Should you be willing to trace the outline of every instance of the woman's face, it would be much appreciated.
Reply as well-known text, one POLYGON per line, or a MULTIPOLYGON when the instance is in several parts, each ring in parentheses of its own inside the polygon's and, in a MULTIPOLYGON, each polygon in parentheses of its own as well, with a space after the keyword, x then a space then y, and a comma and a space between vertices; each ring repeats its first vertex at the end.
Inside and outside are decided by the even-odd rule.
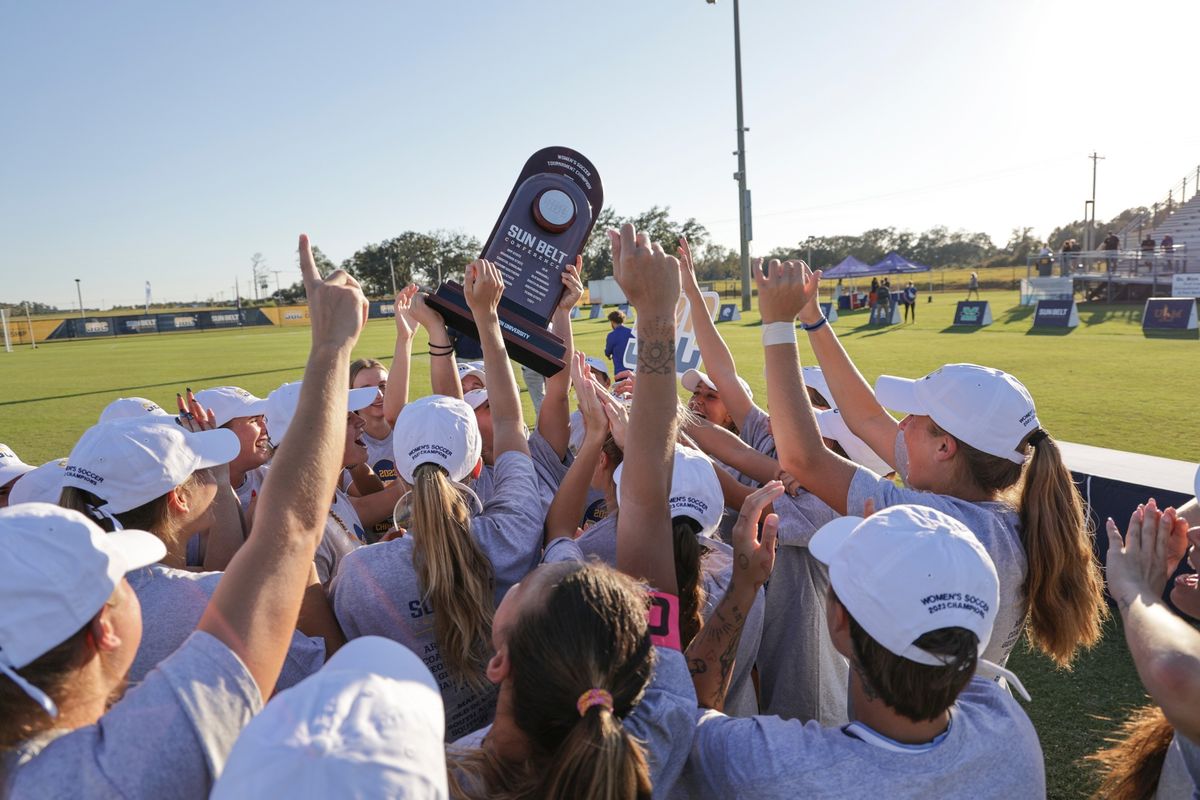
POLYGON ((343 459, 342 467, 349 467, 366 462, 368 455, 367 448, 361 437, 365 430, 365 421, 355 412, 348 412, 343 459))
POLYGON ((142 636, 143 629, 140 603, 135 592, 126 580, 122 579, 106 606, 108 620, 121 643, 111 653, 104 663, 105 677, 111 692, 123 692, 126 678, 138 650, 142 636))
POLYGON ((925 489, 932 485, 939 462, 935 456, 948 435, 935 433, 933 420, 929 417, 922 415, 909 415, 900 421, 900 440, 903 446, 902 451, 897 454, 901 463, 907 469, 900 469, 901 476, 907 485, 917 489, 925 489))
POLYGON ((712 423, 724 427, 729 427, 732 423, 732 419, 718 392, 701 383, 693 393, 689 405, 690 409, 712 423))
POLYGON ((365 418, 378 419, 383 419, 383 394, 386 389, 388 374, 387 370, 380 367, 371 367, 360 370, 356 375, 351 388, 377 387, 381 392, 373 403, 357 412, 365 418))
POLYGON ((269 460, 271 452, 268 442, 264 417, 260 415, 252 417, 241 417, 230 420, 224 427, 237 434, 240 445, 239 454, 230 467, 244 472, 261 466, 269 460))
POLYGON ((483 381, 476 374, 470 374, 461 381, 462 387, 464 394, 474 390, 485 389, 486 387, 483 381))

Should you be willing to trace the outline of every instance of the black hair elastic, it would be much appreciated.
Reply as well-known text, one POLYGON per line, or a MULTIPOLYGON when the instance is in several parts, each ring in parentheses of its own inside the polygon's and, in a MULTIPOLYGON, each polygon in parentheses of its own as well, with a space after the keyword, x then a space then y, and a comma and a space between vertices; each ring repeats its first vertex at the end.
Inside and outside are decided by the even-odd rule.
POLYGON ((1045 440, 1049 438, 1049 434, 1043 429, 1039 428, 1029 437, 1029 444, 1033 447, 1037 447, 1045 440))

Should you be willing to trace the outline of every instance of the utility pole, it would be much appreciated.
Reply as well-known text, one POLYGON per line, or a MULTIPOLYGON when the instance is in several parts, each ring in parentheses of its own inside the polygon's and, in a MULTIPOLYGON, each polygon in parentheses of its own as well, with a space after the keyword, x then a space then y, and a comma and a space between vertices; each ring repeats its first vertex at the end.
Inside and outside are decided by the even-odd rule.
POLYGON ((393 298, 397 295, 397 288, 393 260, 389 255, 388 260, 389 268, 391 279, 392 294, 393 298))
POLYGON ((76 278, 75 280, 77 287, 77 295, 79 303, 80 311, 80 318, 82 322, 85 318, 84 309, 82 301, 80 283, 81 279, 76 278))
POLYGON ((37 344, 34 335, 34 330, 32 323, 29 301, 26 301, 25 308, 27 320, 31 341, 32 349, 37 349, 37 344))
POLYGON ((1097 166, 1099 160, 1105 160, 1094 151, 1089 157, 1093 162, 1093 175, 1091 205, 1091 219, 1089 224, 1085 219, 1087 225, 1085 231, 1085 236, 1084 251, 1090 251, 1093 249, 1092 236, 1092 232, 1095 225, 1095 205, 1097 166))
MULTIPOLYGON (((742 311, 751 310, 751 281, 749 248, 752 237, 751 197, 747 187, 745 133, 748 129, 744 125, 740 46, 740 25, 739 0, 733 0, 736 111, 737 121, 737 149, 734 153, 738 158, 738 169, 734 176, 738 184, 740 235, 740 260, 742 279, 742 311)), ((717 0, 706 0, 710 4, 715 4, 717 0)))
POLYGON ((282 270, 272 270, 273 274, 274 274, 275 278, 277 293, 278 294, 281 292, 279 280, 279 275, 281 274, 282 270))

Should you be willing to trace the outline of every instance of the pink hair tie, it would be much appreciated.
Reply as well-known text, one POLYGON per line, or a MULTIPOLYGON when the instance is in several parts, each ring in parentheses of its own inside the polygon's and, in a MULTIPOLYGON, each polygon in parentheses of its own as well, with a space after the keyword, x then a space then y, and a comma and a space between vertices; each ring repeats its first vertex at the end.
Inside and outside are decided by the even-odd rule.
POLYGON ((613 710, 613 700, 612 695, 607 691, 602 689, 594 688, 582 693, 577 702, 577 709, 581 717, 584 716, 589 708, 599 705, 611 713, 613 710))

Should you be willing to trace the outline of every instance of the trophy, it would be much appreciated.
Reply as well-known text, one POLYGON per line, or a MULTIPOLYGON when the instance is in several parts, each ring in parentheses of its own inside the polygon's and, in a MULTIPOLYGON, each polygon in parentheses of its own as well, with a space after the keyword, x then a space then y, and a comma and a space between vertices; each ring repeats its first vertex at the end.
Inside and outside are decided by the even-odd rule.
MULTIPOLYGON (((581 253, 603 204, 603 187, 592 163, 576 151, 563 147, 549 147, 538 151, 527 160, 480 255, 496 265, 506 284, 497 312, 508 356, 548 377, 564 368, 565 346, 562 339, 546 328, 562 294, 561 274, 581 253)), ((478 333, 460 283, 447 280, 426 302, 442 314, 448 325, 478 340, 478 333)))

